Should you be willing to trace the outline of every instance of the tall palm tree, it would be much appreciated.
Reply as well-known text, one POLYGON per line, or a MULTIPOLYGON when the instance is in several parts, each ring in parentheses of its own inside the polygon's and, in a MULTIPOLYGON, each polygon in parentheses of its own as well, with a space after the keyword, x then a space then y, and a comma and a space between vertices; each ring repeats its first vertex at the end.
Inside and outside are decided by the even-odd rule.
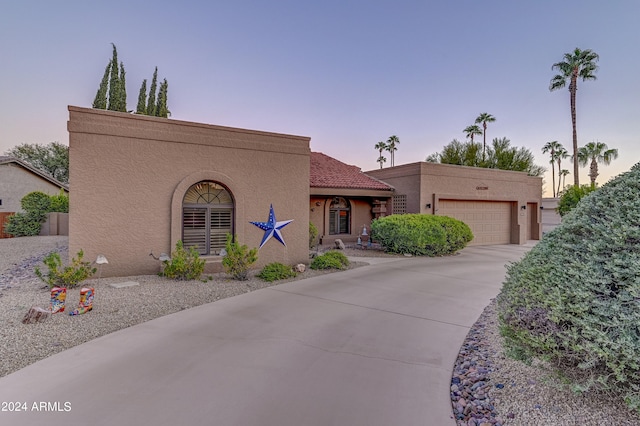
POLYGON ((543 154, 549 153, 551 157, 550 162, 552 166, 552 187, 553 197, 556 197, 555 173, 555 169, 554 167, 557 159, 556 154, 557 150, 563 146, 557 141, 550 141, 545 144, 542 149, 543 154))
MULTIPOLYGON (((379 156, 377 162, 381 163, 380 164, 380 168, 382 168, 382 163, 380 160, 381 157, 383 157, 382 154, 383 151, 386 150, 387 146, 386 142, 380 141, 373 147, 379 151, 379 156)), ((386 157, 385 160, 383 161, 386 161, 386 157)))
POLYGON ((391 135, 393 136, 390 136, 386 143, 386 150, 390 152, 391 167, 392 166, 393 167, 395 163, 394 162, 394 153, 397 149, 397 145, 400 143, 399 138, 395 135, 391 135))
POLYGON ((380 164, 380 168, 382 169, 383 167, 383 163, 387 162, 386 161, 386 157, 385 157, 381 155, 380 155, 378 159, 377 158, 377 162, 381 163, 380 164))
MULTIPOLYGON (((569 174, 570 174, 569 170, 565 169, 562 169, 560 173, 560 175, 562 178, 562 187, 564 190, 565 186, 565 177, 569 174)), ((558 196, 559 194, 560 190, 559 192, 558 190, 558 196)))
POLYGON ((486 135, 487 123, 490 122, 495 122, 496 118, 490 114, 488 113, 482 113, 476 118, 475 123, 477 124, 482 123, 483 129, 483 151, 482 158, 483 162, 485 160, 486 142, 486 135))
POLYGON ((559 149, 557 149, 555 154, 558 167, 558 177, 559 175, 558 183, 558 187, 556 193, 557 194, 559 194, 560 190, 560 176, 562 175, 561 160, 569 157, 568 151, 561 145, 559 149))
POLYGON ((589 175, 591 182, 591 186, 595 188, 595 182, 598 175, 598 163, 601 163, 605 165, 609 165, 611 161, 618 157, 618 149, 609 149, 605 143, 599 142, 589 142, 584 147, 580 147, 578 151, 578 162, 583 167, 587 165, 590 161, 590 171, 589 175))
POLYGON ((599 59, 599 55, 589 49, 581 50, 577 48, 572 52, 564 54, 564 61, 552 64, 552 70, 558 70, 559 74, 553 77, 550 83, 549 90, 552 91, 564 88, 569 81, 570 102, 573 137, 574 185, 579 187, 578 152, 578 145, 576 121, 576 102, 577 82, 579 77, 584 81, 596 79, 595 73, 598 67, 596 63, 599 59))
POLYGON ((466 138, 470 138, 472 143, 474 142, 474 136, 477 135, 483 134, 483 133, 479 126, 475 124, 467 127, 462 131, 466 134, 466 138))

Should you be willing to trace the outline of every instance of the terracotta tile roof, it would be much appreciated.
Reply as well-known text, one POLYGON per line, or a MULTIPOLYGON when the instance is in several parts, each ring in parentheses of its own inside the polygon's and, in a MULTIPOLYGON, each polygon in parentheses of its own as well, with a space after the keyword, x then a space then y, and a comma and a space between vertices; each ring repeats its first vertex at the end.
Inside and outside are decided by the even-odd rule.
POLYGON ((393 187, 381 181, 363 173, 359 167, 343 163, 322 153, 316 152, 311 152, 310 171, 310 187, 335 188, 361 189, 384 190, 392 191, 393 187))

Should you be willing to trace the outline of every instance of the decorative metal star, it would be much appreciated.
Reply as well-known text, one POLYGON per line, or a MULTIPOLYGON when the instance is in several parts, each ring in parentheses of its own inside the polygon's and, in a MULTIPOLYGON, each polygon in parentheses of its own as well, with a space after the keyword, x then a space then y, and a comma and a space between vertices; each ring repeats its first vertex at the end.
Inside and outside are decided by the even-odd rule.
POLYGON ((267 222, 249 222, 252 224, 260 228, 265 231, 263 238, 260 245, 260 249, 272 236, 276 239, 285 246, 286 246, 280 230, 293 221, 293 220, 280 221, 279 223, 276 219, 274 212, 272 204, 270 208, 269 218, 267 222))

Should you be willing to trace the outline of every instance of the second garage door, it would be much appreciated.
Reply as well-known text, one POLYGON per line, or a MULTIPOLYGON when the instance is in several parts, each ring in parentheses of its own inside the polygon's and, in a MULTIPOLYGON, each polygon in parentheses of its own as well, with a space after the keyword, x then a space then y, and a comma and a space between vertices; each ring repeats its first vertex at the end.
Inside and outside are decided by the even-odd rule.
POLYGON ((440 199, 438 209, 437 215, 453 217, 466 223, 472 230, 474 238, 469 245, 509 244, 511 240, 511 202, 476 201, 456 200, 444 200, 440 199))

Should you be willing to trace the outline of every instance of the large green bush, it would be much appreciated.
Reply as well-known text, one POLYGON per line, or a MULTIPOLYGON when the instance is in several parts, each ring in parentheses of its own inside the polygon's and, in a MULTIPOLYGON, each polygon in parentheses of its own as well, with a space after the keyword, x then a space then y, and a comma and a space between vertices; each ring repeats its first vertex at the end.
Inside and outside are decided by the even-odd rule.
POLYGON ((14 215, 9 217, 8 222, 5 226, 5 232, 15 237, 39 235, 42 224, 46 219, 46 214, 50 212, 61 212, 68 213, 69 207, 68 195, 62 189, 59 194, 50 196, 40 191, 35 191, 27 194, 21 200, 21 206, 24 212, 19 212, 14 215))
POLYGON ((508 352, 526 360, 536 356, 550 361, 559 366, 565 376, 572 378, 576 390, 586 390, 594 386, 621 391, 630 407, 640 408, 640 163, 628 172, 617 177, 580 202, 572 212, 564 218, 562 224, 549 233, 520 261, 509 266, 506 279, 498 299, 500 325, 508 352))
POLYGON ((567 214, 576 207, 580 200, 594 191, 597 190, 597 187, 589 185, 582 185, 577 187, 573 186, 568 187, 563 191, 558 203, 557 211, 561 216, 565 216, 567 214))
POLYGON ((44 222, 46 218, 46 213, 50 212, 51 200, 49 195, 39 191, 34 191, 24 196, 21 200, 21 206, 24 212, 19 212, 9 217, 7 224, 5 226, 5 232, 15 237, 28 236, 37 236, 40 232, 41 226, 44 222))
POLYGON ((444 216, 417 214, 404 214, 402 215, 392 215, 374 220, 371 225, 371 237, 382 245, 387 252, 418 255, 437 256, 452 254, 464 248, 472 239, 473 235, 468 225, 458 220, 444 216))

